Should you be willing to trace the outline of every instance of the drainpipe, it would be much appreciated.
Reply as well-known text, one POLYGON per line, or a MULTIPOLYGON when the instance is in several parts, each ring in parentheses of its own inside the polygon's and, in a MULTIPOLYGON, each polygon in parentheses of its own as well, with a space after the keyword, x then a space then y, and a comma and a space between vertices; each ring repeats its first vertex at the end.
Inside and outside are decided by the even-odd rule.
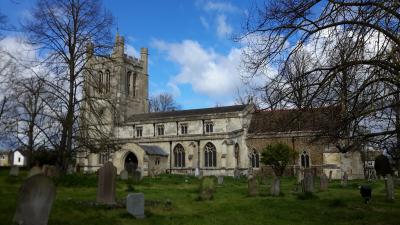
POLYGON ((170 174, 172 174, 172 141, 170 141, 170 158, 169 156, 170 160, 170 168, 169 171, 170 169, 170 174))

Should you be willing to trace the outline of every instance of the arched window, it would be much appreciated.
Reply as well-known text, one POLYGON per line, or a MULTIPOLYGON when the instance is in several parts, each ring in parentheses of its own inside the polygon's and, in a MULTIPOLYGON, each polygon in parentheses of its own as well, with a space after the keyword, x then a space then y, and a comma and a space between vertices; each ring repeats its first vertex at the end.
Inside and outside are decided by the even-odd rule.
POLYGON ((216 149, 214 145, 212 143, 208 142, 205 146, 205 158, 204 156, 205 163, 205 167, 216 167, 216 149))
POLYGON ((136 94, 136 79, 137 75, 135 74, 133 74, 132 81, 132 95, 135 96, 136 94))
POLYGON ((104 76, 102 71, 100 71, 99 74, 98 89, 99 93, 102 93, 103 89, 102 91, 104 80, 104 76))
POLYGON ((106 93, 110 93, 111 83, 111 75, 109 70, 106 70, 106 93))
POLYGON ((234 150, 234 154, 236 162, 236 166, 239 167, 239 149, 240 151, 239 146, 239 144, 237 143, 236 142, 234 150))
POLYGON ((181 144, 177 144, 174 148, 174 152, 173 150, 174 156, 174 166, 177 167, 185 167, 185 152, 183 146, 181 144))
POLYGON ((250 154, 251 166, 254 168, 259 168, 259 154, 254 148, 250 154))
POLYGON ((310 158, 307 152, 305 151, 304 150, 300 157, 301 161, 301 167, 306 168, 310 168, 310 158))
POLYGON ((126 91, 127 95, 130 95, 131 83, 131 79, 132 73, 130 70, 127 74, 126 79, 126 91))

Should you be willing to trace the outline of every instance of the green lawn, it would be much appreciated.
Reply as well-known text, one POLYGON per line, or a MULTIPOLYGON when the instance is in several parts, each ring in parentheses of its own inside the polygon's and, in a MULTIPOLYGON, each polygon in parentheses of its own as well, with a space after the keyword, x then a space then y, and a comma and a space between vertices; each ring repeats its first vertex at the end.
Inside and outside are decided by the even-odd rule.
MULTIPOLYGON (((199 180, 192 177, 166 175, 154 179, 146 178, 139 184, 134 186, 136 192, 144 192, 146 201, 146 219, 136 220, 127 213, 124 208, 111 208, 95 206, 93 203, 96 197, 96 176, 91 176, 71 177, 63 178, 57 181, 57 193, 56 200, 51 213, 49 224, 70 224, 83 225, 92 224, 111 225, 138 224, 156 224, 160 225, 175 224, 230 224, 234 225, 273 224, 305 225, 320 224, 349 224, 354 225, 371 224, 400 224, 400 201, 390 202, 385 202, 384 183, 380 181, 373 183, 373 201, 368 205, 363 204, 357 186, 365 181, 351 181, 347 188, 342 188, 337 181, 330 184, 329 191, 316 193, 316 197, 308 200, 301 200, 293 193, 295 178, 284 178, 283 183, 283 197, 268 197, 269 184, 260 186, 261 192, 259 197, 247 197, 247 184, 245 180, 239 182, 227 177, 223 186, 217 186, 217 190, 212 201, 197 201, 199 180), (168 199, 173 203, 170 208, 165 203, 168 199)), ((12 224, 12 218, 15 210, 18 190, 21 183, 25 178, 26 173, 22 172, 19 178, 10 178, 7 171, 0 169, 0 223, 5 225, 12 224)), ((118 181, 117 197, 120 201, 127 195, 125 182, 118 181)), ((396 191, 396 196, 400 196, 399 187, 396 191)))

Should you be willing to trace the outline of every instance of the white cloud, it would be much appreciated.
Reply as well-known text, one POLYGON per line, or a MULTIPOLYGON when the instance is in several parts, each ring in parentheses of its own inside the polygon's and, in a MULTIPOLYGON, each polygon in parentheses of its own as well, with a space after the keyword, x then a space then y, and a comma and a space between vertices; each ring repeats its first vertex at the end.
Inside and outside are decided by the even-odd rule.
POLYGON ((198 1, 198 4, 202 6, 202 8, 206 11, 212 11, 223 12, 232 13, 239 12, 239 9, 235 6, 233 5, 229 2, 225 2, 207 1, 198 1))
POLYGON ((229 36, 232 32, 232 28, 226 21, 226 16, 224 15, 218 15, 216 21, 217 25, 216 29, 218 37, 223 38, 225 38, 229 36))
POLYGON ((181 84, 190 84, 194 92, 205 95, 209 97, 216 102, 231 102, 234 97, 236 88, 242 85, 241 77, 239 69, 241 62, 241 49, 237 48, 232 48, 227 55, 218 54, 212 49, 204 49, 198 42, 191 40, 185 40, 179 43, 169 43, 157 40, 153 42, 153 46, 162 51, 166 52, 168 59, 180 66, 180 72, 172 77, 168 85, 175 90, 175 94, 179 94, 179 90, 178 86, 181 84))
POLYGON ((126 51, 124 51, 128 54, 126 55, 133 56, 136 58, 139 58, 140 54, 139 55, 139 51, 136 50, 132 45, 126 44, 125 47, 126 47, 126 51))
POLYGON ((203 27, 208 30, 209 28, 209 24, 205 18, 201 16, 200 19, 200 21, 203 27))

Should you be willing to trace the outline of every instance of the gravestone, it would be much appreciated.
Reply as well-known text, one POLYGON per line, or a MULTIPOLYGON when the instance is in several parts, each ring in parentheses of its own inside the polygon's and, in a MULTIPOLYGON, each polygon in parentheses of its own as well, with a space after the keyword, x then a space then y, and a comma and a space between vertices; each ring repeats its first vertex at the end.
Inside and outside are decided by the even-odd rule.
POLYGON ((346 187, 348 182, 348 176, 347 172, 344 172, 343 177, 342 175, 341 185, 342 187, 346 187))
POLYGON ((394 186, 394 182, 392 176, 389 174, 387 174, 385 178, 385 183, 386 195, 386 199, 390 201, 393 201, 395 199, 394 186))
POLYGON ((9 175, 10 176, 18 176, 19 174, 19 167, 17 166, 13 166, 10 168, 9 175))
POLYGON ((144 209, 145 202, 144 195, 143 193, 129 193, 126 200, 126 208, 128 212, 136 218, 140 219, 145 218, 144 209))
POLYGON ((331 169, 329 172, 329 182, 333 181, 332 180, 333 171, 331 169))
POLYGON ((304 178, 302 182, 302 189, 304 193, 313 193, 314 191, 314 186, 313 173, 312 175, 311 171, 305 171, 304 178))
POLYGON ((19 199, 17 205, 16 211, 14 216, 13 221, 21 225, 47 225, 49 216, 56 193, 56 188, 53 182, 47 177, 42 174, 38 174, 28 178, 22 185, 19 191, 19 199))
POLYGON ((132 174, 133 180, 136 184, 137 183, 140 182, 142 178, 141 171, 139 170, 135 170, 135 172, 134 170, 132 174))
POLYGON ((222 176, 218 176, 218 185, 223 185, 224 179, 224 177, 222 176))
POLYGON ((257 179, 255 177, 251 176, 249 176, 248 183, 248 196, 252 196, 250 197, 257 196, 258 194, 258 190, 257 179))
POLYGON ((236 180, 240 179, 241 173, 239 169, 237 168, 235 168, 234 171, 234 179, 236 180))
POLYGON ((272 196, 279 196, 280 192, 280 179, 277 177, 275 177, 271 186, 270 192, 272 196))
POLYGON ((328 188, 328 179, 325 173, 321 173, 323 174, 320 177, 320 191, 326 191, 328 188))
POLYGON ((301 184, 301 183, 304 178, 304 171, 300 170, 298 170, 297 173, 297 183, 300 184, 301 184))
POLYGON ((39 166, 35 166, 31 168, 28 174, 28 177, 31 177, 38 174, 43 174, 42 170, 39 166))
POLYGON ((116 204, 116 176, 117 170, 115 166, 113 166, 112 162, 106 162, 98 171, 98 179, 97 198, 97 202, 99 203, 111 205, 109 204, 116 204))
POLYGON ((128 171, 124 169, 124 171, 123 169, 120 173, 120 179, 123 180, 128 180, 129 176, 129 175, 128 171))
POLYGON ((59 172, 57 168, 55 166, 51 165, 44 165, 42 169, 43 172, 45 176, 52 177, 57 177, 59 176, 59 172))

